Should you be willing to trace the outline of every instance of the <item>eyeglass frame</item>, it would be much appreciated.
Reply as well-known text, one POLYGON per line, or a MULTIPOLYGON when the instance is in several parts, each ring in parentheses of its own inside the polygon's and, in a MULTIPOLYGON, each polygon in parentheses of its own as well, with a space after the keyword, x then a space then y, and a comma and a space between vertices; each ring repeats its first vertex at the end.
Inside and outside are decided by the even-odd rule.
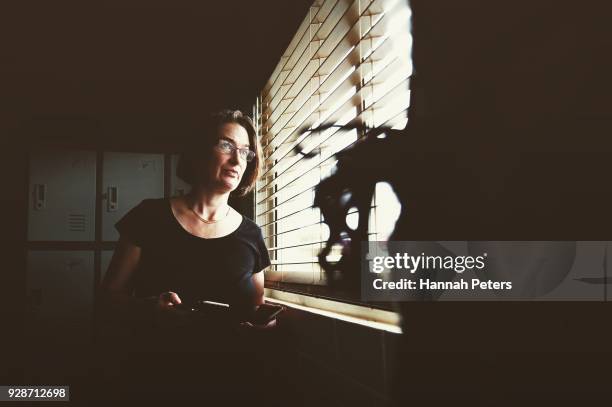
POLYGON ((247 163, 252 161, 255 157, 256 153, 248 148, 241 148, 234 145, 231 141, 221 138, 217 142, 215 146, 221 153, 230 155, 237 151, 239 152, 239 157, 245 160, 247 163), (222 148, 222 144, 229 146, 229 150, 222 148))

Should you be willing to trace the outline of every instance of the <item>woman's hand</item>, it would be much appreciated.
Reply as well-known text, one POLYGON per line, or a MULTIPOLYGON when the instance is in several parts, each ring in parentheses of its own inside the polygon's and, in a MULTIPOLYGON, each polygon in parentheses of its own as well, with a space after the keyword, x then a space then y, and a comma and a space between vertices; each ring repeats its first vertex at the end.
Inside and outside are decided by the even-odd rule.
POLYGON ((155 320, 156 324, 166 326, 179 326, 187 322, 187 317, 184 312, 181 311, 175 308, 182 303, 181 299, 177 293, 169 291, 163 293, 158 296, 155 306, 155 320))
POLYGON ((159 295, 157 302, 157 307, 161 310, 167 310, 171 309, 175 306, 181 304, 182 302, 178 294, 174 292, 169 291, 163 293, 159 295))
POLYGON ((266 324, 264 325, 252 324, 254 323, 246 321, 241 323, 240 322, 240 327, 245 330, 267 331, 268 330, 276 328, 277 324, 277 322, 276 318, 274 318, 266 324))

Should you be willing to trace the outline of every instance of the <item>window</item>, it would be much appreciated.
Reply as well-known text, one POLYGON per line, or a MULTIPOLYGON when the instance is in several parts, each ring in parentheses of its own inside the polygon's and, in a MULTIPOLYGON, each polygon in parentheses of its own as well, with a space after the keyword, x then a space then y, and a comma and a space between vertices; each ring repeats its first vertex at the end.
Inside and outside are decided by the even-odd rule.
MULTIPOLYGON (((280 60, 257 101, 254 110, 254 117, 264 150, 265 163, 263 174, 255 189, 256 220, 262 229, 273 264, 266 274, 266 286, 319 295, 337 297, 325 290, 325 275, 316 260, 328 237, 328 231, 318 208, 313 208, 314 188, 320 181, 333 173, 336 162, 334 154, 353 145, 361 135, 356 131, 340 131, 336 128, 301 134, 303 128, 315 128, 322 123, 344 124, 356 119, 370 127, 385 125, 396 128, 406 127, 409 100, 409 78, 412 72, 411 56, 410 10, 405 0, 325 0, 315 2, 280 60), (299 142, 307 152, 316 153, 314 158, 307 159, 292 150, 299 142)), ((390 187, 379 183, 372 203, 369 230, 370 240, 386 240, 399 213, 399 205, 390 187)), ((349 225, 357 219, 356 211, 346 219, 349 225)))

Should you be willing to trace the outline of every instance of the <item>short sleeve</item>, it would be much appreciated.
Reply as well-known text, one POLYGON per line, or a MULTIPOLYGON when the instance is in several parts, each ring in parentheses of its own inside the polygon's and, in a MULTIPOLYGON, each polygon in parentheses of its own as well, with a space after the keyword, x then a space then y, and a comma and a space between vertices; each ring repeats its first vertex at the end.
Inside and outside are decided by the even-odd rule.
POLYGON ((115 227, 119 233, 121 237, 127 238, 131 242, 137 246, 141 247, 145 246, 147 233, 146 232, 146 226, 148 225, 147 218, 147 209, 148 207, 147 200, 143 200, 141 203, 129 210, 119 221, 115 223, 115 227))
POLYGON ((259 258, 258 267, 254 270, 254 274, 262 271, 266 268, 272 264, 270 259, 268 250, 265 244, 261 230, 259 228, 257 242, 256 246, 258 251, 258 260, 259 258))

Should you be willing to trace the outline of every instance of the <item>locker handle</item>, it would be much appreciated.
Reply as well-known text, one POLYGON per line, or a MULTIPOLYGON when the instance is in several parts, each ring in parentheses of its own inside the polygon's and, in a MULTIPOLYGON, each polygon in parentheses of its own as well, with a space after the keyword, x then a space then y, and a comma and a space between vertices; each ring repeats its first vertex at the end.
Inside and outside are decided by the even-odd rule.
POLYGON ((118 187, 116 186, 110 186, 108 187, 107 198, 107 210, 110 212, 116 211, 118 207, 118 187))
POLYGON ((34 187, 34 209, 37 210, 41 210, 45 208, 46 204, 47 188, 46 184, 35 184, 34 187))

